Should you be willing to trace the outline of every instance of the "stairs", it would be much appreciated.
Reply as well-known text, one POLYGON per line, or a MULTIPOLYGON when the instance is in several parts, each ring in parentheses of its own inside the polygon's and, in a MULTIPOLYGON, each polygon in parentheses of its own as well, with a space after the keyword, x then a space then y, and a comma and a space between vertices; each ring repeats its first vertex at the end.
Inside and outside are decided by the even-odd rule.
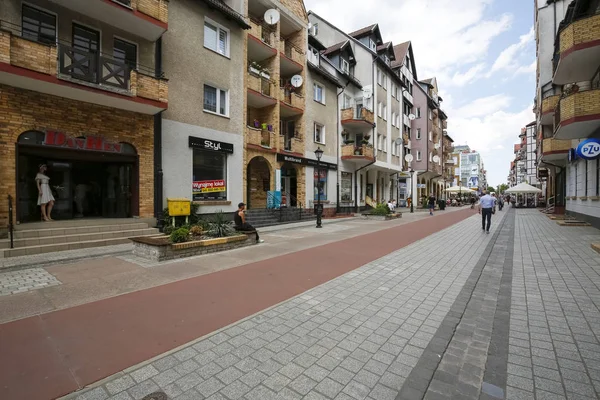
POLYGON ((312 212, 297 208, 282 208, 281 210, 273 209, 253 209, 247 210, 246 215, 247 222, 256 228, 267 226, 286 224, 312 220, 316 220, 316 216, 312 212))
POLYGON ((14 230, 14 248, 10 250, 10 239, 0 239, 0 258, 4 258, 47 253, 59 251, 72 250, 130 243, 128 238, 140 236, 150 236, 158 233, 158 229, 150 227, 148 223, 137 219, 91 219, 85 220, 56 221, 43 223, 31 223, 19 225, 14 230))

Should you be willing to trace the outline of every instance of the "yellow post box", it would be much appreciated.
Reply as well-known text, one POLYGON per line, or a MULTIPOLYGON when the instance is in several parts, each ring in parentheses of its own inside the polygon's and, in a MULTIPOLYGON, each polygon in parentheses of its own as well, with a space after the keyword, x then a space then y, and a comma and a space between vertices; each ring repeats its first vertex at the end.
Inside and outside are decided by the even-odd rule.
MULTIPOLYGON (((186 225, 188 222, 189 216, 191 212, 191 204, 189 199, 183 198, 167 198, 167 202, 169 214, 171 217, 184 216, 186 217, 186 225)), ((175 226, 175 217, 172 220, 172 225, 175 226)))

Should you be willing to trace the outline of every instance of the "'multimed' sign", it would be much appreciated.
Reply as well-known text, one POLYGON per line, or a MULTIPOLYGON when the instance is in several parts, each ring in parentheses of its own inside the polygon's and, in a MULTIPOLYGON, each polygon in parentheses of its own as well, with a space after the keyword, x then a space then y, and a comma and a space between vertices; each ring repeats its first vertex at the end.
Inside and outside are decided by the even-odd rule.
POLYGON ((578 157, 588 160, 596 159, 600 154, 600 139, 587 139, 579 144, 576 150, 576 153, 578 157))
POLYGON ((101 136, 91 136, 71 137, 61 132, 51 131, 46 131, 43 145, 47 146, 60 147, 78 150, 99 151, 105 152, 120 153, 122 148, 121 144, 107 141, 101 136))

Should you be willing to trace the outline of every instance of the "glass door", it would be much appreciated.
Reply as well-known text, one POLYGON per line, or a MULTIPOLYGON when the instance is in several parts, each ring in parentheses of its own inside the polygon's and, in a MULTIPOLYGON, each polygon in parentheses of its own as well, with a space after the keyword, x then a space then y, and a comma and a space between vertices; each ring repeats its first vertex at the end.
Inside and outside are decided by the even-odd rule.
POLYGON ((118 171, 116 190, 116 202, 117 200, 116 210, 118 218, 127 218, 131 217, 132 179, 132 165, 127 164, 119 166, 118 171))
POLYGON ((98 62, 100 43, 100 32, 77 24, 73 24, 72 40, 73 52, 73 62, 75 65, 72 70, 72 76, 78 79, 84 80, 95 83, 98 83, 98 62))

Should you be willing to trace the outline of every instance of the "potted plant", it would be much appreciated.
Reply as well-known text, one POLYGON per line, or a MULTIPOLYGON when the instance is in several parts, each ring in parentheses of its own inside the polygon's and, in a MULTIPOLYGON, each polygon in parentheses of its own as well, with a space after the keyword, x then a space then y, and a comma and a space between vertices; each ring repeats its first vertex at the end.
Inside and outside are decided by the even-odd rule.
POLYGON ((262 68, 260 72, 260 75, 264 78, 268 80, 270 79, 270 70, 267 68, 262 68))
POLYGON ((273 126, 272 124, 268 124, 267 126, 267 130, 270 132, 274 131, 273 130, 273 126))
POLYGON ((368 141, 367 142, 369 141, 371 136, 370 134, 366 134, 365 136, 364 134, 364 140, 368 141))
POLYGON ((357 147, 359 146, 355 147, 354 151, 354 155, 361 155, 362 153, 362 147, 357 147))
POLYGON ((348 145, 353 144, 356 142, 353 140, 347 140, 347 138, 344 142, 344 144, 348 145))
POLYGON ((367 145, 369 144, 369 140, 365 137, 364 139, 363 137, 362 143, 363 145, 367 145))
POLYGON ((253 122, 254 128, 258 128, 256 129, 260 128, 260 122, 256 119, 255 118, 253 122))
POLYGON ((249 66, 249 71, 254 74, 256 75, 260 75, 261 73, 262 67, 259 63, 255 62, 252 62, 249 66))
POLYGON ((266 130, 267 129, 267 125, 266 123, 262 123, 261 126, 262 130, 266 130))

